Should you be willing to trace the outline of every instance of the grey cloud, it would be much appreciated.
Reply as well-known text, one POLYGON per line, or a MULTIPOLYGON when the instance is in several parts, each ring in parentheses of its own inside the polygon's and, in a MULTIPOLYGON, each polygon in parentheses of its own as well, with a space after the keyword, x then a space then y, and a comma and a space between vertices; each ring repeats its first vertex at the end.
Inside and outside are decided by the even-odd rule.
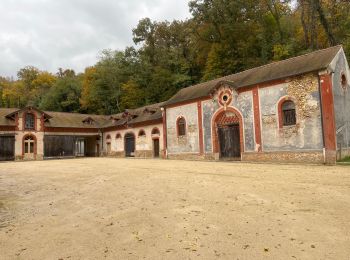
POLYGON ((185 19, 189 16, 187 0, 102 0, 96 1, 84 0, 1 0, 0 11, 0 65, 0 76, 14 76, 19 69, 27 65, 32 65, 44 70, 56 72, 58 67, 72 68, 80 72, 87 66, 93 65, 96 61, 99 52, 104 49, 123 49, 127 46, 132 45, 132 30, 140 19, 146 17, 159 21, 164 20, 185 19))

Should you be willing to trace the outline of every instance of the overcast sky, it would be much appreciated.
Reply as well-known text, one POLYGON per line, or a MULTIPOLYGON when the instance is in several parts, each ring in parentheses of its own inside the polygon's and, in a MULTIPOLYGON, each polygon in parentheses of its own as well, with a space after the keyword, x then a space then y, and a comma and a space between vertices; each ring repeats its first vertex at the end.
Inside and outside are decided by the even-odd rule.
POLYGON ((41 70, 47 70, 55 73, 59 67, 73 69, 80 73, 85 67, 95 64, 99 52, 104 49, 117 49, 122 50, 127 46, 133 45, 132 38, 132 30, 142 18, 147 17, 159 21, 163 20, 184 19, 190 17, 188 5, 188 0, 0 0, 0 76, 15 76, 19 69, 28 65, 36 66, 41 70))

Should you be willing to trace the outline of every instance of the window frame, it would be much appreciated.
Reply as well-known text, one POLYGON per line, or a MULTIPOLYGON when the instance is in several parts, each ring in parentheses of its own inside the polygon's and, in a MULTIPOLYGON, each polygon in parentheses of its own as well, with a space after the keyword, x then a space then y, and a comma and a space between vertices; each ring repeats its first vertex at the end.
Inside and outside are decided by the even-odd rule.
POLYGON ((182 116, 178 118, 176 122, 177 135, 178 137, 182 137, 187 135, 187 128, 186 130, 187 124, 186 119, 182 116))
POLYGON ((281 129, 285 127, 292 127, 297 125, 298 124, 297 109, 297 105, 294 99, 290 97, 284 97, 280 99, 278 103, 278 118, 279 128, 281 129), (294 109, 284 109, 284 105, 288 102, 291 102, 293 105, 294 109), (291 122, 285 122, 287 121, 286 118, 292 116, 294 117, 294 120, 291 120, 291 122), (286 113, 293 114, 291 115, 286 115, 286 113))
POLYGON ((36 117, 34 113, 28 112, 30 113, 26 113, 24 117, 24 127, 23 125, 24 130, 36 130, 36 117), (32 126, 28 126, 27 123, 30 117, 31 117, 32 121, 32 126))

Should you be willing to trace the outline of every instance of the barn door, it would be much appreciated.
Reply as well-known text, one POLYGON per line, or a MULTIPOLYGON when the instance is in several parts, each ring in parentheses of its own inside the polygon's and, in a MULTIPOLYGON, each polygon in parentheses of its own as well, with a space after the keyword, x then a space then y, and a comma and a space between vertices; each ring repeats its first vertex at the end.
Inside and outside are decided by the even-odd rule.
POLYGON ((154 139, 153 141, 154 157, 157 158, 159 157, 159 149, 160 151, 159 144, 159 139, 154 139))
POLYGON ((220 157, 223 158, 237 158, 241 156, 240 145, 240 132, 239 125, 228 125, 230 126, 226 126, 220 127, 218 129, 219 142, 220 148, 220 157))
POLYGON ((13 136, 0 136, 0 161, 4 161, 13 160, 15 159, 15 137, 13 136))
POLYGON ((134 156, 135 148, 135 136, 132 134, 130 133, 125 135, 125 151, 126 157, 132 157, 134 156))

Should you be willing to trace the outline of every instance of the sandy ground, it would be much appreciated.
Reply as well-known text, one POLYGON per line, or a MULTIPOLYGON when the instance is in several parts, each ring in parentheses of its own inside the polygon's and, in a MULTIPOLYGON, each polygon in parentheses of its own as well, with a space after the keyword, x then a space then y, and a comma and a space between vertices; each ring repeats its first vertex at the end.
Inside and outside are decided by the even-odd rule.
POLYGON ((0 163, 0 259, 191 259, 350 259, 350 167, 336 167, 204 162, 94 158, 69 160, 10 163, 0 163))

